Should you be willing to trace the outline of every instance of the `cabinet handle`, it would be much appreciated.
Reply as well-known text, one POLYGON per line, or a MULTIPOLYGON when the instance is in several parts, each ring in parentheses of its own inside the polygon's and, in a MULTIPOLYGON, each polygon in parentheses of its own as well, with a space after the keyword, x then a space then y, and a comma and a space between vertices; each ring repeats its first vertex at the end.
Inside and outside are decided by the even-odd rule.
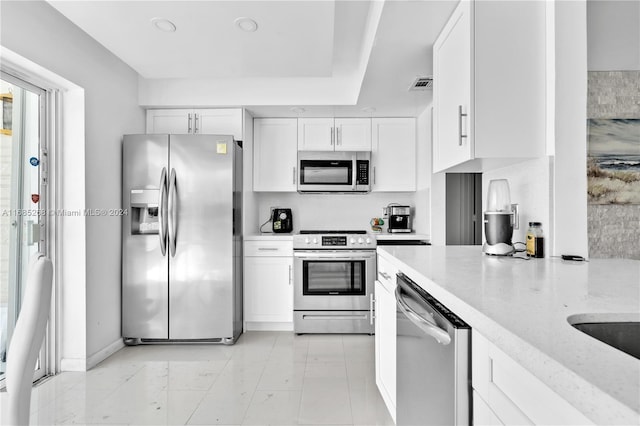
POLYGON ((373 183, 375 186, 376 182, 376 168, 374 165, 373 170, 373 183))
POLYGON ((295 186, 296 182, 296 167, 293 167, 293 183, 295 186))
POLYGON ((292 285, 292 266, 290 265, 288 266, 289 270, 289 285, 292 285))
POLYGON ((258 250, 261 251, 276 251, 279 249, 275 247, 259 247, 258 250))
POLYGON ((198 114, 194 114, 194 133, 198 134, 197 133, 199 132, 198 125, 199 118, 198 114))
POLYGON ((380 271, 379 270, 378 274, 387 280, 390 280, 391 279, 390 275, 387 274, 387 273, 380 271))
POLYGON ((467 113, 463 113, 463 106, 459 105, 458 111, 459 119, 459 146, 463 146, 463 138, 467 138, 467 135, 463 135, 462 132, 462 121, 463 117, 467 117, 468 115, 467 113))
POLYGON ((188 113, 188 133, 191 133, 192 131, 192 114, 190 113, 188 113))
POLYGON ((333 147, 334 143, 334 129, 332 126, 331 131, 331 144, 333 147))
POLYGON ((336 141, 337 145, 342 145, 341 134, 341 129, 340 127, 336 127, 336 141))

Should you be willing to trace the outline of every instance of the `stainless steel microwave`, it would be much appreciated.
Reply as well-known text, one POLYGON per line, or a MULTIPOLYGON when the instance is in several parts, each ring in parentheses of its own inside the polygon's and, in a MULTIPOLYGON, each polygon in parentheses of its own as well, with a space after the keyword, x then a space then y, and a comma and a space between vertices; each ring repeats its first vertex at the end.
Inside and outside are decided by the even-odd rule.
POLYGON ((298 151, 298 179, 297 190, 302 193, 309 192, 323 193, 330 192, 343 192, 365 193, 370 191, 370 166, 371 152, 331 152, 309 151, 298 151))

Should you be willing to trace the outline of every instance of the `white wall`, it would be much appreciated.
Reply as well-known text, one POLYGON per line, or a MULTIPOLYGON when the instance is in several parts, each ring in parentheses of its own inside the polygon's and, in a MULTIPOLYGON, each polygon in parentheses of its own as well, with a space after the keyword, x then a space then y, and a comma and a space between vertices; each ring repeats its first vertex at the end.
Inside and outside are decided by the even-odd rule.
POLYGON ((589 31, 588 46, 588 70, 595 71, 640 70, 640 6, 640 1, 598 0, 588 0, 587 5, 587 23, 589 31))
POLYGON ((415 212, 414 219, 414 228, 417 233, 430 235, 431 231, 431 172, 432 168, 431 145, 431 137, 432 131, 431 122, 431 108, 429 107, 418 116, 416 120, 417 129, 416 136, 417 139, 416 150, 417 161, 416 166, 417 180, 416 191, 414 199, 415 212))
MULTIPOLYGON (((85 166, 83 180, 63 180, 62 195, 82 191, 85 198, 84 207, 94 209, 120 208, 121 204, 121 138, 124 133, 144 133, 144 114, 138 103, 138 74, 43 1, 18 2, 2 1, 1 44, 5 47, 74 83, 84 90, 84 151, 64 152, 65 147, 63 139, 61 150, 67 158, 65 166, 71 168, 85 166)), ((62 329, 68 339, 62 340, 61 357, 73 361, 69 364, 81 370, 83 361, 97 362, 116 346, 121 337, 120 288, 121 284, 121 217, 88 217, 74 219, 80 221, 85 220, 85 248, 75 257, 65 259, 81 270, 86 262, 86 274, 79 276, 69 267, 64 270, 61 279, 62 293, 75 288, 81 295, 86 288, 85 300, 71 295, 63 300, 62 329), (74 323, 81 318, 65 318, 65 312, 86 312, 86 332, 83 324, 74 323)), ((80 231, 61 235, 63 245, 72 241, 80 231)), ((64 231, 75 231, 65 226, 64 231)))
MULTIPOLYGON (((486 211, 486 196, 490 180, 495 179, 507 179, 509 183, 512 203, 518 204, 520 226, 513 234, 512 242, 526 242, 525 237, 529 222, 541 222, 545 239, 545 252, 547 256, 552 245, 553 235, 551 231, 551 203, 552 157, 543 157, 484 173, 482 177, 483 211, 486 211)), ((516 246, 517 250, 524 246, 516 246)))
MULTIPOLYGON (((359 195, 345 194, 309 194, 287 193, 257 193, 258 207, 258 225, 253 229, 245 229, 245 234, 257 234, 259 225, 263 223, 270 217, 270 207, 288 207, 292 208, 294 223, 294 232, 304 229, 341 229, 370 230, 370 220, 374 217, 382 217, 382 208, 391 203, 415 206, 415 193, 372 193, 359 195)), ((266 224, 264 231, 271 232, 270 224, 266 224)), ((420 224, 415 230, 424 229, 424 225, 420 224)))
POLYGON ((555 150, 553 180, 552 230, 554 237, 551 253, 555 255, 566 254, 588 255, 586 154, 587 146, 586 123, 587 111, 587 27, 586 1, 555 1, 555 24, 551 36, 555 37, 555 64, 555 98, 549 101, 554 103, 555 113, 555 121, 547 125, 554 126, 555 140, 555 150))

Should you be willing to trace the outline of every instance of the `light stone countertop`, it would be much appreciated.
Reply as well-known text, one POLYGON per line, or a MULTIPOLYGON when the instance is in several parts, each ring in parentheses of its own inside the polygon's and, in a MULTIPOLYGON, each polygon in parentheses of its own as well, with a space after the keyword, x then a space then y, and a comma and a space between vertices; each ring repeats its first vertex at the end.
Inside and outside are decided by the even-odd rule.
POLYGON ((593 259, 588 262, 575 262, 552 258, 524 260, 483 255, 479 246, 385 246, 377 248, 377 252, 464 320, 473 328, 537 377, 549 387, 597 424, 640 424, 640 360, 607 345, 573 328, 567 321, 568 316, 578 314, 595 314, 602 319, 625 321, 640 321, 640 261, 619 259, 593 259))

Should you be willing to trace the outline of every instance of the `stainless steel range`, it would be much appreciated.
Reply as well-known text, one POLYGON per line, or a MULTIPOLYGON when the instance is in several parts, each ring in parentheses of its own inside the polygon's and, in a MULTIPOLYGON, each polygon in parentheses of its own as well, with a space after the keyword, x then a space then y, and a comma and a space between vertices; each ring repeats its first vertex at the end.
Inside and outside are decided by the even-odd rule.
POLYGON ((373 333, 373 298, 376 269, 376 239, 361 230, 338 231, 304 230, 293 237, 294 257, 294 332, 299 333, 373 333))

